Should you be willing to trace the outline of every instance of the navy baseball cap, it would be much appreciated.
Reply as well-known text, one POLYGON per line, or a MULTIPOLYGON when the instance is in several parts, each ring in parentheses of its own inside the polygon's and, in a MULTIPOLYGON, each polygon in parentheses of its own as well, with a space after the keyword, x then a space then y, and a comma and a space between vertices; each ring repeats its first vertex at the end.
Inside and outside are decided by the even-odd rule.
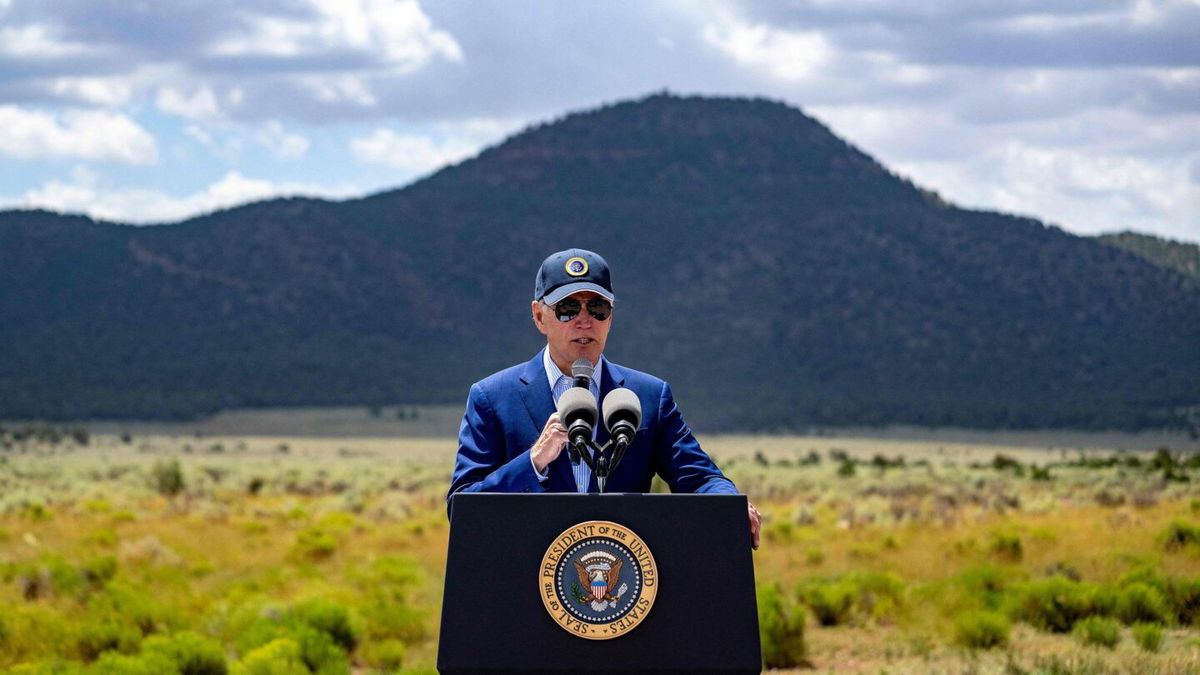
POLYGON ((536 277, 534 293, 534 301, 541 300, 551 306, 568 296, 581 291, 592 291, 613 302, 615 297, 612 287, 609 268, 605 260, 598 254, 582 249, 572 248, 552 254, 543 261, 536 277))

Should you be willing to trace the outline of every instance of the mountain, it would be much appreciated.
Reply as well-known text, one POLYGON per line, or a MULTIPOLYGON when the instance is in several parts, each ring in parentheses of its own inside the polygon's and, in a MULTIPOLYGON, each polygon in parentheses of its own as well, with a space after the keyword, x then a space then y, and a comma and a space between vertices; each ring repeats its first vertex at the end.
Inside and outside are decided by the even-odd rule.
POLYGON ((599 250, 612 265, 618 301, 607 353, 612 360, 668 378, 690 421, 701 429, 784 429, 818 425, 908 423, 943 426, 1134 428, 1183 423, 1180 409, 1200 403, 1200 287, 1193 278, 1101 241, 1069 234, 1031 219, 956 208, 892 173, 800 111, 772 101, 654 96, 575 114, 525 130, 477 156, 402 189, 339 203, 300 198, 260 202, 171 225, 135 227, 43 212, 0 212, 0 418, 187 418, 231 407, 461 402, 471 381, 533 355, 542 343, 527 316, 534 274, 543 256, 571 245, 599 250))
POLYGON ((1101 235, 1097 238, 1104 243, 1124 249, 1142 257, 1155 264, 1176 271, 1200 281, 1200 245, 1164 239, 1149 235, 1126 231, 1118 233, 1101 235))

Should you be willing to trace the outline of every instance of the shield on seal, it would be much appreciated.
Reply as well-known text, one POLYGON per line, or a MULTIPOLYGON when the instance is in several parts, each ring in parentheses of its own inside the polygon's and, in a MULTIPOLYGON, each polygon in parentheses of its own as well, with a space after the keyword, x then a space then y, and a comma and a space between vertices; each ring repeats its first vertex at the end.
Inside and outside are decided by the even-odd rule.
POLYGON ((608 588, 607 582, 603 575, 604 574, 596 574, 591 583, 591 592, 597 601, 601 601, 606 597, 608 588))

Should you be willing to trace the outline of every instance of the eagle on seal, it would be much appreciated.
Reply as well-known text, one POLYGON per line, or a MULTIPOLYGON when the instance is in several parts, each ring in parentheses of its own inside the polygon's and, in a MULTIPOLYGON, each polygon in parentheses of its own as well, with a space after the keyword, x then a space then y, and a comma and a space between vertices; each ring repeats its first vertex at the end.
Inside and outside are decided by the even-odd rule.
POLYGON ((576 559, 573 563, 578 575, 579 579, 585 588, 589 588, 593 597, 598 601, 614 601, 617 599, 608 592, 616 586, 623 561, 617 560, 607 572, 602 569, 594 569, 590 572, 576 559))

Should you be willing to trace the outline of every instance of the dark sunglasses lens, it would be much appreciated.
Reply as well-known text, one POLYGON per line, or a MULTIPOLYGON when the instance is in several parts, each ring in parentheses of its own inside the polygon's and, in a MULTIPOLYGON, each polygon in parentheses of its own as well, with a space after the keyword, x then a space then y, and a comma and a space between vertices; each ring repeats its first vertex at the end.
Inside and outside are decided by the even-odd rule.
POLYGON ((559 321, 564 322, 568 322, 574 319, 580 312, 582 307, 580 301, 576 299, 564 299, 554 306, 555 314, 559 321))
POLYGON ((609 316, 613 307, 607 300, 599 298, 595 298, 587 302, 587 311, 595 320, 602 321, 606 320, 609 316))

